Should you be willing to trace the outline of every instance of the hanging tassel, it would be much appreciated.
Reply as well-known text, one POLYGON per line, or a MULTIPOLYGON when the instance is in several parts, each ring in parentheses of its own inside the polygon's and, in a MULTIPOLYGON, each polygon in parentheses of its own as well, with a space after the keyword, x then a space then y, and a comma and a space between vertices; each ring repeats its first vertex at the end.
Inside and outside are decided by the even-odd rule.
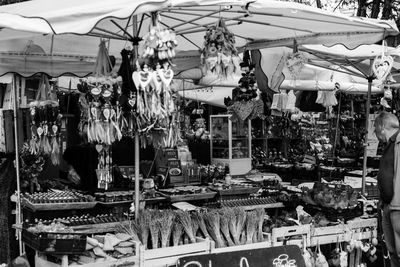
POLYGON ((60 163, 60 150, 59 145, 57 139, 57 137, 54 137, 52 141, 52 146, 51 159, 52 163, 54 166, 58 166, 60 163))

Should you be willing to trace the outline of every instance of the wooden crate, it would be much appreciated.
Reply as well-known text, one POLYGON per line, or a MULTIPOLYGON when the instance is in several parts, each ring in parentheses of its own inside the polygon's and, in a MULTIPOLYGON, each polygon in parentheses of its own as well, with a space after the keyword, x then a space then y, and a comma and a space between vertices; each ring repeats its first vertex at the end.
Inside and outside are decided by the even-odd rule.
POLYGON ((349 237, 350 239, 349 233, 350 233, 346 225, 344 224, 338 224, 340 225, 321 227, 317 227, 319 228, 312 227, 311 230, 311 241, 308 246, 313 246, 327 244, 332 244, 332 243, 348 241, 349 237))
POLYGON ((211 240, 211 253, 219 253, 236 251, 249 250, 253 249, 266 248, 271 247, 271 234, 267 233, 263 233, 264 239, 264 241, 250 244, 240 245, 227 247, 219 248, 215 248, 215 242, 211 240))
POLYGON ((196 237, 196 243, 178 246, 162 248, 145 250, 146 249, 142 246, 139 247, 139 252, 140 266, 154 266, 152 267, 161 266, 175 266, 179 258, 190 255, 210 253, 211 246, 211 242, 209 239, 205 239, 196 237))
POLYGON ((303 246, 303 244, 304 240, 307 244, 310 244, 310 237, 311 229, 309 224, 305 225, 293 226, 290 226, 277 228, 273 228, 272 231, 271 238, 271 242, 272 246, 291 245, 296 245, 303 246))
POLYGON ((311 228, 311 239, 310 246, 315 246, 318 244, 322 245, 325 244, 329 244, 339 242, 348 242, 352 239, 357 240, 371 239, 371 236, 376 236, 377 232, 376 228, 378 223, 376 218, 372 218, 370 219, 360 219, 349 221, 345 224, 341 224, 333 226, 321 227, 315 228, 311 228))
POLYGON ((40 267, 67 267, 71 266, 88 267, 96 267, 103 266, 101 267, 132 266, 138 266, 139 262, 139 258, 138 256, 134 256, 118 259, 111 259, 92 263, 80 265, 69 265, 68 262, 68 256, 66 255, 60 257, 61 263, 61 264, 53 262, 48 260, 47 256, 44 254, 37 253, 35 256, 35 266, 40 267))

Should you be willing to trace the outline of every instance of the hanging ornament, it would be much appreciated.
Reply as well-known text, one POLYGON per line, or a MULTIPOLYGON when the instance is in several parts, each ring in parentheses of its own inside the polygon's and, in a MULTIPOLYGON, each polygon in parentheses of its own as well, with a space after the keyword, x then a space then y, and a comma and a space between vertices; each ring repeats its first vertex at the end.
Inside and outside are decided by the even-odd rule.
POLYGON ((208 27, 204 38, 204 47, 201 56, 201 62, 206 76, 215 76, 222 79, 232 78, 240 74, 240 59, 236 47, 234 34, 230 32, 226 25, 224 20, 221 17, 216 24, 208 27))

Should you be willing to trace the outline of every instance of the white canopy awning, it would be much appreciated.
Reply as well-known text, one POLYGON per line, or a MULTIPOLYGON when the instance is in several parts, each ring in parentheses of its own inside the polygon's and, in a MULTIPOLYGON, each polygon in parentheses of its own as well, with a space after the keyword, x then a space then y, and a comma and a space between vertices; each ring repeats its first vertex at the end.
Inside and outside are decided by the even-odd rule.
POLYGON ((270 0, 157 0, 153 1, 137 0, 88 0, 84 1, 78 0, 63 1, 49 0, 34 0, 0 7, 0 40, 11 39, 30 36, 37 34, 74 34, 132 41, 137 37, 143 37, 148 31, 151 19, 149 12, 159 11, 161 24, 172 29, 178 34, 178 50, 190 50, 202 48, 205 30, 219 19, 224 18, 229 29, 235 34, 237 46, 249 49, 256 49, 274 46, 291 45, 295 38, 299 44, 320 44, 331 45, 340 43, 352 48, 365 44, 375 43, 390 35, 398 35, 398 30, 393 22, 351 17, 325 11, 298 3, 270 0), (132 29, 132 15, 137 15, 138 29, 132 29))

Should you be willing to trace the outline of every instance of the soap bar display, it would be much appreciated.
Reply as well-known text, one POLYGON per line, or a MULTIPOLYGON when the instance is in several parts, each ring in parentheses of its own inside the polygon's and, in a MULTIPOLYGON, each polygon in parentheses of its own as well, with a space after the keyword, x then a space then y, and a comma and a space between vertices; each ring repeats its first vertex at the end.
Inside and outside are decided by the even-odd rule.
POLYGON ((45 192, 35 193, 31 194, 27 193, 24 195, 24 199, 30 202, 35 204, 44 203, 60 203, 83 202, 91 202, 94 200, 93 197, 79 193, 70 191, 61 191, 53 192, 55 191, 51 191, 49 192, 45 192))
POLYGON ((22 205, 34 211, 41 210, 56 210, 79 209, 88 209, 93 208, 96 204, 94 197, 76 192, 70 191, 65 191, 53 190, 53 191, 34 193, 33 194, 25 193, 22 197, 22 205))

